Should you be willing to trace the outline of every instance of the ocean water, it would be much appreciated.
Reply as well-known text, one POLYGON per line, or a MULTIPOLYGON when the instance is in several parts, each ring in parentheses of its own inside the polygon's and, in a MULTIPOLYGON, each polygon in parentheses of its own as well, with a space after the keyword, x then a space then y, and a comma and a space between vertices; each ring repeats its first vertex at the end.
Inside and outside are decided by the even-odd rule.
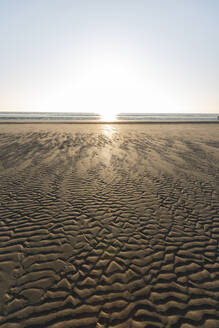
MULTIPOLYGON (((96 113, 88 113, 52 112, 0 112, 0 121, 30 121, 34 120, 39 121, 46 121, 44 120, 53 121, 92 121, 96 122, 100 121, 107 121, 102 119, 101 115, 96 113)), ((167 114, 159 113, 154 114, 152 113, 121 113, 116 116, 115 121, 136 121, 140 122, 155 121, 213 121, 219 121, 219 114, 179 114, 165 113, 167 114)))

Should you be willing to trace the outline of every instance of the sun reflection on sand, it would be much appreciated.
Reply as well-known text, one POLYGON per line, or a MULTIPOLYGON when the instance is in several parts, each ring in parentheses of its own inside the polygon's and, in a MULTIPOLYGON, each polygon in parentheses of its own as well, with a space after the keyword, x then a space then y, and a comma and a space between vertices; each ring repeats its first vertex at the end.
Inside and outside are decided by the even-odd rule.
POLYGON ((111 126, 113 125, 105 124, 103 128, 103 131, 104 135, 108 137, 108 138, 112 138, 113 136, 116 132, 116 131, 115 127, 111 126))

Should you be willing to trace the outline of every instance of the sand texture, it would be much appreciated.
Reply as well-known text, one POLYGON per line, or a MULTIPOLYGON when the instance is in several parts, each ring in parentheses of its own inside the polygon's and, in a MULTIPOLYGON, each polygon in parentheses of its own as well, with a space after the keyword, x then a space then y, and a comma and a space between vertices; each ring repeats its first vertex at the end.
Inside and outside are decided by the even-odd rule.
POLYGON ((90 328, 114 327, 119 328, 189 328, 194 327, 219 328, 219 124, 154 124, 128 125, 24 124, 1 124, 0 129, 0 328, 40 327, 63 328, 73 327, 90 328))

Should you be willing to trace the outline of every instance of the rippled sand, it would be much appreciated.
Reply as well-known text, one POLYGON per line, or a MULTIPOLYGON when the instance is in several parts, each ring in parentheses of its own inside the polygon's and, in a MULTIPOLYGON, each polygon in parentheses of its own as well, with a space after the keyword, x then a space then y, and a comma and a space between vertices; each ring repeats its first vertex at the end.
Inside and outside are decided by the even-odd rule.
POLYGON ((24 124, 0 125, 0 328, 41 327, 82 327, 153 328, 157 327, 186 328, 196 327, 219 328, 219 128, 219 124, 156 124, 128 125, 24 124))

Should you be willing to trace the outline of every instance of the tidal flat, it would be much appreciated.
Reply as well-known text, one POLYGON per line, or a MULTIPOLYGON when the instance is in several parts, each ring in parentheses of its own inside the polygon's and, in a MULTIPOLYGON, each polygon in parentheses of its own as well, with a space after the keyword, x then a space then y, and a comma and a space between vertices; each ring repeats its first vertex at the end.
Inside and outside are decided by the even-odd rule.
POLYGON ((69 124, 1 124, 0 137, 0 328, 42 327, 61 328, 73 327, 90 328, 147 328, 189 328, 194 327, 219 328, 219 124, 214 124, 69 124))

